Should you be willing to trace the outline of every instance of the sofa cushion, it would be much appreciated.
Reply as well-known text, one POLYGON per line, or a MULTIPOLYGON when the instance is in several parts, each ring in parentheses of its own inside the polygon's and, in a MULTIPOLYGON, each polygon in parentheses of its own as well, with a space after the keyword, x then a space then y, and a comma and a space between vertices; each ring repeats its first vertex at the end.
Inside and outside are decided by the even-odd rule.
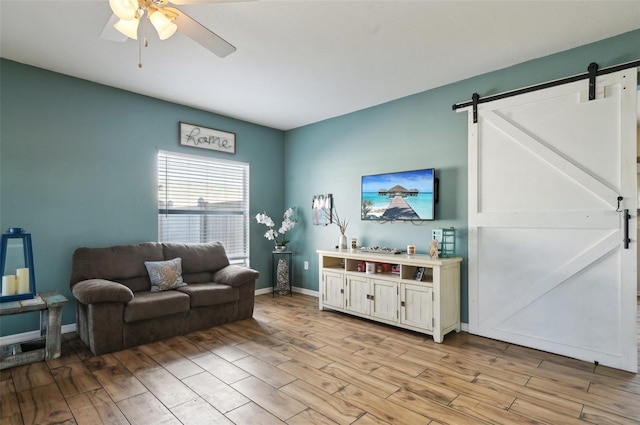
POLYGON ((150 291, 155 292, 173 289, 186 285, 182 277, 181 257, 169 260, 163 261, 145 261, 145 266, 149 274, 151 285, 150 291))
MULTIPOLYGON (((137 244, 116 246, 105 248, 79 248, 74 251, 72 262, 71 287, 80 281, 92 279, 101 279, 117 281, 143 276, 148 283, 147 271, 144 265, 144 261, 160 261, 164 260, 162 244, 153 242, 137 244)), ((134 292, 144 288, 130 287, 134 292)))
POLYGON ((124 313, 124 322, 133 322, 147 319, 151 319, 188 311, 190 307, 190 300, 188 295, 184 293, 176 291, 151 292, 143 291, 134 293, 134 298, 126 305, 124 313))
POLYGON ((187 284, 202 283, 207 283, 213 281, 213 272, 209 272, 185 273, 183 270, 183 279, 187 284))
POLYGON ((130 288, 133 292, 144 291, 149 291, 151 287, 149 276, 147 271, 144 276, 137 277, 125 279, 114 279, 114 281, 118 282, 130 288))
POLYGON ((239 290, 236 288, 231 286, 213 283, 200 283, 198 284, 192 284, 178 289, 178 291, 189 295, 191 308, 215 305, 238 301, 239 297, 239 290))
POLYGON ((186 244, 164 243, 163 247, 165 259, 180 257, 182 258, 182 265, 183 273, 193 273, 209 271, 214 272, 230 264, 222 243, 216 242, 203 244, 186 244))

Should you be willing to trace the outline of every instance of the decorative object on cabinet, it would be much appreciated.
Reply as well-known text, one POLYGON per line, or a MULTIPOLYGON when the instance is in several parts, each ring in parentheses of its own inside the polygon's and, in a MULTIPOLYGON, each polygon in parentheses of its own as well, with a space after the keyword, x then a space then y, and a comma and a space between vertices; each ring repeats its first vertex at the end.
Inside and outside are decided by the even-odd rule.
POLYGON ((395 248, 377 246, 369 247, 363 246, 358 249, 363 252, 375 253, 390 254, 400 254, 403 252, 395 248))
POLYGON ((319 302, 319 310, 333 310, 423 333, 433 335, 434 341, 441 343, 446 333, 453 331, 460 332, 460 257, 435 260, 424 254, 406 255, 370 253, 362 252, 348 252, 336 250, 318 250, 320 291, 319 302), (357 271, 359 266, 363 261, 367 263, 372 262, 395 264, 400 273, 393 273, 393 266, 380 273, 369 275, 357 271), (418 268, 424 268, 420 282, 414 279, 418 268))
POLYGON ((275 250, 285 251, 284 250, 289 242, 285 237, 286 232, 295 227, 297 220, 293 218, 294 210, 293 208, 289 208, 284 212, 282 224, 278 230, 274 230, 275 222, 265 213, 260 213, 256 214, 255 218, 258 223, 266 225, 268 227, 268 231, 263 235, 266 239, 274 241, 275 250))
POLYGON ((312 225, 321 225, 326 226, 332 223, 332 194, 322 194, 320 195, 314 195, 312 201, 312 225))
POLYGON ((438 241, 437 239, 433 239, 430 246, 429 252, 432 259, 438 259, 439 257, 438 241))
POLYGON ((276 292, 280 295, 288 295, 292 296, 293 260, 291 251, 274 251, 272 253, 272 296, 275 297, 276 292))
POLYGON ((346 230, 349 224, 349 220, 345 218, 341 219, 338 213, 336 208, 334 206, 332 214, 332 222, 336 224, 339 228, 341 234, 339 240, 338 244, 338 248, 342 250, 346 250, 348 248, 347 243, 346 230))
POLYGON ((448 258, 455 257, 456 249, 456 236, 455 238, 456 231, 454 227, 450 227, 449 229, 442 229, 438 228, 432 230, 432 239, 436 239, 438 242, 439 253, 439 257, 448 258))
POLYGON ((2 277, 2 295, 0 298, 0 302, 5 302, 31 299, 35 297, 36 293, 36 286, 34 268, 32 242, 30 233, 26 233, 23 228, 14 227, 9 229, 1 236, 0 257, 0 274, 2 277))

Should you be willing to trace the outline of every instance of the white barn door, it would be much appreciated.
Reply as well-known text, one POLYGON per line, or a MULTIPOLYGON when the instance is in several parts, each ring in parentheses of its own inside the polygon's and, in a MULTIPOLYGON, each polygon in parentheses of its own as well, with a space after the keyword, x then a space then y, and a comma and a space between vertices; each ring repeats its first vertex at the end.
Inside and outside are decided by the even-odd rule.
POLYGON ((637 372, 636 309, 637 247, 636 232, 637 187, 636 172, 636 68, 626 69, 596 78, 596 99, 588 101, 588 79, 477 105, 478 121, 475 125, 469 107, 469 329, 472 333, 630 371, 637 372), (626 250, 624 246, 624 209, 631 211, 628 223, 631 242, 626 250))

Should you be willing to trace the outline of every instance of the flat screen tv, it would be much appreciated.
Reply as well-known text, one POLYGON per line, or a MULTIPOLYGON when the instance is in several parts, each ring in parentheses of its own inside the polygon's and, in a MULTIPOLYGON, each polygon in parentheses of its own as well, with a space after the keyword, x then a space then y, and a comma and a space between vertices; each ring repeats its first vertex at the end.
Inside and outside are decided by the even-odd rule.
POLYGON ((361 195, 361 219, 375 221, 422 221, 435 219, 435 205, 437 201, 438 182, 435 176, 435 168, 362 176, 361 195))

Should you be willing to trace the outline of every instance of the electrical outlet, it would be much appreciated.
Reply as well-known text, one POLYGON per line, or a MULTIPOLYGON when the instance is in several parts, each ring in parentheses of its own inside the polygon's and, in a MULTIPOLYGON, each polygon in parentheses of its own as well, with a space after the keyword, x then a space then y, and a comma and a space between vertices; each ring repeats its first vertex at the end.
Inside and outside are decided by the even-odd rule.
POLYGON ((308 261, 304 261, 304 270, 308 270, 309 268, 309 263, 308 261))

